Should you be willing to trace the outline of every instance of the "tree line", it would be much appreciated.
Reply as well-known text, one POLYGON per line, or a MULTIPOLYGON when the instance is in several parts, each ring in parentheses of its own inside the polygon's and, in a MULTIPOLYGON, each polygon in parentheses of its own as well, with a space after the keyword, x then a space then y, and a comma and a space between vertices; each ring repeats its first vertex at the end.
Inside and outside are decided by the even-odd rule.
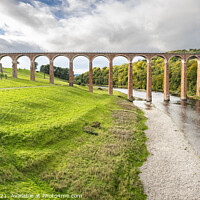
MULTIPOLYGON (((54 65, 54 76, 58 78, 63 79, 68 81, 69 79, 69 69, 67 68, 55 67, 54 65)), ((45 74, 49 74, 49 68, 50 68, 49 64, 45 65, 42 65, 40 68, 40 72, 43 72, 44 73, 44 77, 45 79, 45 74)))

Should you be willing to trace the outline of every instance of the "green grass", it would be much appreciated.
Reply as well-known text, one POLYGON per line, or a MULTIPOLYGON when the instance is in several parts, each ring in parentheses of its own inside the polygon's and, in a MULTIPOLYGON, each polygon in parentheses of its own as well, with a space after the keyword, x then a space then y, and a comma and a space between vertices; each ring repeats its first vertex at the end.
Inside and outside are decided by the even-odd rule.
MULTIPOLYGON (((21 87, 39 86, 45 86, 50 85, 49 82, 49 75, 46 74, 44 80, 44 74, 40 72, 35 72, 35 75, 36 81, 30 81, 30 70, 23 69, 19 69, 17 70, 18 76, 18 78, 12 78, 12 68, 4 68, 3 71, 5 72, 3 73, 8 75, 8 79, 2 78, 4 79, 0 80, 0 88, 4 88, 21 87)), ((68 85, 68 83, 64 80, 59 79, 55 77, 54 79, 56 85, 68 85)))
POLYGON ((145 161, 148 154, 145 145, 146 138, 143 130, 147 128, 144 123, 145 119, 143 113, 129 102, 125 100, 123 94, 115 92, 113 96, 107 95, 107 90, 103 90, 94 89, 94 94, 89 93, 87 87, 52 86, 43 88, 27 88, 11 90, 0 90, 1 99, 0 106, 0 194, 7 194, 7 199, 16 199, 10 197, 10 194, 30 193, 34 195, 39 194, 81 194, 83 199, 146 199, 143 188, 138 176, 139 172, 138 168, 145 161), (94 122, 99 122, 101 127, 93 127, 94 122))

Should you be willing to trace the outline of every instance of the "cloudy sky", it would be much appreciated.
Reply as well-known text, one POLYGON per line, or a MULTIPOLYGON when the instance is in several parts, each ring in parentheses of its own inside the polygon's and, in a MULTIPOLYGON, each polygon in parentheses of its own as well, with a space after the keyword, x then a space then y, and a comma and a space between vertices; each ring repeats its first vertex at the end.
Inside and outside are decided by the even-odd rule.
MULTIPOLYGON (((0 52, 51 51, 100 51, 157 52, 162 52, 170 50, 196 48, 200 48, 200 0, 0 0, 0 52)), ((80 65, 84 63, 82 67, 77 67, 77 73, 81 73, 87 62, 82 58, 76 61, 80 65)), ((63 58, 57 58, 56 65, 66 65, 68 61, 63 58)), ((97 59, 94 65, 106 65, 107 61, 102 59, 97 59)), ((38 62, 47 62, 44 58, 40 58, 38 62)), ((120 59, 115 63, 124 62, 124 60, 120 59)), ((21 63, 26 62, 24 58, 21 63)))

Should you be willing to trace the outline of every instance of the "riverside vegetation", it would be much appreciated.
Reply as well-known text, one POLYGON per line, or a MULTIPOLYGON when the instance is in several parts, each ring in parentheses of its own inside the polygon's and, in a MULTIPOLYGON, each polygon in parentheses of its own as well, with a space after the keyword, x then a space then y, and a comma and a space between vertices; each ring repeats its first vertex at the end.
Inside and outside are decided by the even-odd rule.
MULTIPOLYGON (((93 94, 89 93, 87 87, 76 86, 72 88, 65 82, 58 79, 55 81, 61 85, 49 87, 27 88, 8 90, 0 90, 0 125, 0 194, 12 194, 29 193, 34 195, 39 194, 81 194, 84 199, 146 199, 141 182, 138 175, 139 173, 138 167, 145 161, 148 154, 145 144, 146 137, 143 131, 147 128, 145 125, 145 118, 142 111, 135 107, 132 103, 127 101, 122 93, 114 92, 113 96, 107 95, 107 91, 100 89, 95 89, 93 94)), ((43 74, 36 75, 37 82, 28 81, 29 76, 25 76, 31 71, 22 70, 18 70, 20 79, 13 79, 10 77, 0 80, 1 87, 49 85, 46 81, 42 80, 43 74)))
MULTIPOLYGON (((169 86, 172 93, 180 94, 181 86, 181 61, 178 57, 173 57, 169 62, 169 81, 170 85, 169 86)), ((159 57, 154 57, 152 60, 152 89, 155 91, 163 91, 164 85, 164 62, 163 58, 159 57)), ((147 69, 146 60, 141 60, 133 63, 133 87, 137 89, 146 89, 147 69)), ((194 96, 196 93, 197 71, 197 61, 194 59, 189 59, 187 63, 187 82, 188 96, 194 96)), ((128 87, 128 64, 124 64, 120 66, 113 66, 113 83, 114 87, 128 87)), ((98 85, 107 86, 109 78, 109 68, 105 67, 101 69, 98 67, 93 67, 93 84, 98 85)), ((76 84, 83 85, 89 83, 89 72, 86 72, 74 78, 76 83, 76 84)), ((172 52, 175 53, 181 52, 184 53, 190 52, 189 53, 199 52, 200 54, 200 49, 191 49, 190 51, 182 50, 172 52)))

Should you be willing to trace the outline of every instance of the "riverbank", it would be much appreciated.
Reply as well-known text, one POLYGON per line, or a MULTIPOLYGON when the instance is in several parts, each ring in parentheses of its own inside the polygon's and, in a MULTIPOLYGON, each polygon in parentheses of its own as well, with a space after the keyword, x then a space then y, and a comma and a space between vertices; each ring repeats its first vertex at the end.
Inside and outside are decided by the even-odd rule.
POLYGON ((145 114, 148 119, 146 124, 149 128, 146 132, 146 136, 148 137, 147 146, 148 150, 150 154, 147 160, 140 169, 142 172, 140 175, 142 182, 144 186, 144 190, 147 195, 147 199, 155 200, 160 199, 179 199, 184 200, 188 199, 193 200, 200 199, 200 195, 199 191, 200 185, 200 159, 191 146, 187 141, 183 133, 177 127, 169 116, 155 107, 151 107, 151 109, 147 110, 143 108, 145 114))
MULTIPOLYGON (((180 92, 176 91, 170 91, 170 96, 173 96, 180 97, 180 92)), ((195 95, 192 96, 188 95, 187 98, 189 99, 200 100, 200 97, 199 97, 195 95)), ((127 86, 123 86, 119 87, 113 86, 115 90, 116 89, 128 89, 128 88, 127 86)), ((145 92, 147 91, 144 89, 132 88, 136 91, 145 92)), ((162 90, 152 90, 152 92, 159 93, 159 92, 161 93, 165 92, 162 90)), ((98 87, 102 88, 103 87, 108 88, 108 85, 101 86, 97 85, 94 85, 94 87, 95 87, 99 88, 98 87)))

